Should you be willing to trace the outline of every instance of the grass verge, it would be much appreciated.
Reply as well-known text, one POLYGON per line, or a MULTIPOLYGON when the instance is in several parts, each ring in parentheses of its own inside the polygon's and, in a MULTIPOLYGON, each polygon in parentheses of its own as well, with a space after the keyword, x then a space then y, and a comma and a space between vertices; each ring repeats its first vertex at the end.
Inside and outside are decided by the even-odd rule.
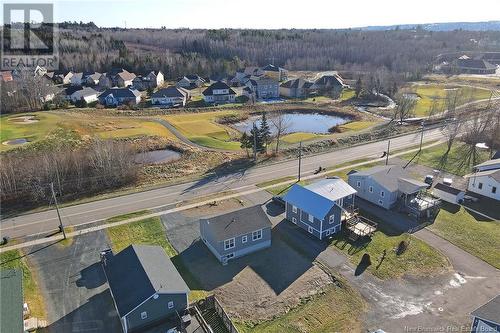
POLYGON ((0 254, 1 269, 11 269, 18 268, 23 270, 23 296, 26 303, 28 303, 32 316, 41 319, 46 318, 46 310, 44 300, 37 282, 36 273, 30 270, 26 259, 20 250, 12 250, 0 254))
POLYGON ((498 247, 500 243, 500 226, 498 221, 487 221, 462 207, 446 203, 443 203, 442 207, 433 224, 428 227, 432 231, 459 247, 477 257, 485 261, 500 270, 500 259, 498 247))
MULTIPOLYGON (((112 245, 113 252, 118 252, 132 244, 158 245, 162 247, 170 258, 185 281, 191 290, 189 297, 191 302, 206 297, 207 292, 202 289, 198 280, 193 276, 184 263, 183 260, 167 239, 166 231, 159 217, 154 217, 123 225, 117 226, 106 229, 107 233, 112 245)), ((108 223, 115 222, 129 218, 135 217, 149 213, 148 211, 140 211, 134 213, 118 216, 107 220, 108 223)))

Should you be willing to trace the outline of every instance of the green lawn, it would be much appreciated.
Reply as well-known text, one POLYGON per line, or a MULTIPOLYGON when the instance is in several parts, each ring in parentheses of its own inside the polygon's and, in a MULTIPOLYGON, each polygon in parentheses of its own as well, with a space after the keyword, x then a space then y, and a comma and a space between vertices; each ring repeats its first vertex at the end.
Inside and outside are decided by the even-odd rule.
MULTIPOLYGON (((170 258, 183 278, 186 282, 191 290, 190 295, 190 301, 194 301, 206 297, 207 292, 202 289, 199 282, 190 272, 177 252, 170 243, 167 238, 166 231, 159 217, 153 217, 131 223, 113 227, 106 229, 109 238, 112 244, 112 248, 114 252, 118 252, 132 244, 136 244, 157 245, 162 247, 170 258)), ((142 211, 134 213, 118 216, 107 220, 108 223, 114 222, 143 215, 148 213, 148 211, 142 211)))
POLYGON ((355 90, 349 89, 343 89, 341 94, 340 99, 342 101, 348 100, 354 97, 355 95, 355 90))
POLYGON ((450 91, 454 89, 458 90, 462 97, 458 105, 473 101, 480 100, 489 98, 491 93, 490 90, 472 87, 454 86, 450 86, 438 84, 430 84, 428 85, 414 85, 405 90, 408 92, 416 93, 420 97, 414 110, 416 116, 427 116, 431 109, 433 103, 433 99, 437 99, 437 112, 444 111, 446 95, 450 91))
POLYGON ((38 285, 35 273, 29 269, 26 258, 21 258, 22 252, 18 250, 12 250, 0 254, 1 269, 21 268, 23 272, 23 295, 24 299, 28 304, 32 316, 42 319, 46 318, 46 311, 44 301, 38 285))
MULTIPOLYGON (((452 147, 445 164, 442 161, 442 157, 446 150, 446 144, 441 144, 421 150, 423 151, 411 162, 414 163, 424 165, 435 169, 439 169, 454 174, 462 176, 470 172, 473 163, 465 163, 467 154, 466 153, 467 147, 462 143, 457 141, 452 147)), ((477 149, 477 156, 476 165, 489 159, 489 153, 483 149, 477 149)), ((414 157, 416 153, 409 153, 401 156, 401 158, 408 160, 414 157)))
POLYGON ((292 144, 311 140, 320 138, 325 137, 327 136, 313 133, 299 132, 294 132, 296 133, 291 133, 283 136, 281 140, 286 143, 292 144))
POLYGON ((343 235, 337 235, 332 242, 332 246, 349 257, 352 264, 357 265, 359 264, 364 253, 369 253, 372 263, 367 270, 374 275, 382 279, 398 278, 404 275, 426 276, 441 272, 449 267, 449 263, 446 257, 436 250, 422 241, 407 234, 395 235, 386 234, 384 230, 377 230, 369 242, 364 244, 354 244, 346 239, 343 235), (402 240, 411 242, 404 254, 396 255, 394 250, 402 240), (386 249, 386 256, 379 266, 379 260, 386 249))
POLYGON ((185 136, 190 140, 200 145, 211 148, 215 148, 231 150, 240 150, 240 143, 234 140, 235 136, 239 138, 240 134, 239 132, 229 127, 216 122, 217 118, 227 115, 233 115, 238 114, 233 110, 227 110, 229 111, 224 111, 192 113, 185 113, 165 116, 163 117, 174 126, 185 136))
POLYGON ((373 126, 378 123, 375 121, 354 121, 340 126, 342 132, 353 131, 360 131, 369 128, 373 126))
POLYGON ((444 203, 434 223, 429 227, 432 231, 466 251, 487 262, 500 270, 500 257, 499 253, 500 235, 500 226, 499 221, 485 221, 469 212, 462 207, 444 203))
POLYGON ((364 310, 364 304, 362 299, 358 293, 348 286, 342 283, 340 287, 330 286, 323 292, 303 301, 300 305, 281 316, 272 320, 256 324, 249 323, 235 322, 240 333, 304 333, 302 332, 315 333, 348 332, 357 332, 361 331, 361 315, 364 310))

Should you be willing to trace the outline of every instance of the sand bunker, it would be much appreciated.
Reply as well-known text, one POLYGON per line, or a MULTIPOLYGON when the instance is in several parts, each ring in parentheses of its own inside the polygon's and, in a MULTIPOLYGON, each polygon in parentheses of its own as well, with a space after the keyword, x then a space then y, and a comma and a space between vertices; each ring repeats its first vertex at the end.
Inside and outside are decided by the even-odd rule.
POLYGON ((10 118, 9 121, 18 124, 30 124, 34 123, 39 122, 39 119, 35 118, 37 117, 32 115, 28 115, 26 116, 21 116, 13 118, 10 118))
POLYGON ((17 138, 19 139, 14 139, 2 142, 3 145, 20 145, 25 144, 29 142, 27 139, 23 138, 17 138))

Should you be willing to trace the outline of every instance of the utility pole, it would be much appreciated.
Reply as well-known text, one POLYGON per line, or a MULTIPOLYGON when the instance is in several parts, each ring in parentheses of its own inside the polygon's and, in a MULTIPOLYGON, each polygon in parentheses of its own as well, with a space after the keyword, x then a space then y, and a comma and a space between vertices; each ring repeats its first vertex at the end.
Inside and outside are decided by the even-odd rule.
POLYGON ((387 149, 386 160, 385 165, 388 165, 388 161, 390 152, 390 140, 388 140, 388 145, 387 149))
POLYGON ((298 167, 298 180, 300 183, 301 177, 301 167, 302 151, 302 141, 300 141, 299 145, 299 149, 298 162, 299 160, 298 167))
POLYGON ((58 206, 53 183, 50 184, 52 194, 56 209, 59 221, 59 228, 60 230, 63 234, 64 239, 66 239, 66 236, 64 228, 60 214, 58 206))
POLYGON ((423 140, 424 130, 424 121, 422 121, 421 126, 421 133, 420 144, 419 153, 422 149, 423 140))
POLYGON ((257 128, 254 121, 253 126, 253 154, 254 162, 258 161, 257 160, 257 128))

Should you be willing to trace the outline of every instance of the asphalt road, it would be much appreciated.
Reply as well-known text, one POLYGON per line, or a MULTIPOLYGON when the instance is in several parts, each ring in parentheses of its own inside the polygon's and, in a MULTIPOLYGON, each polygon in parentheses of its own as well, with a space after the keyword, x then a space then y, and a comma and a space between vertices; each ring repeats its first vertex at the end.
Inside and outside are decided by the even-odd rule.
MULTIPOLYGON (((62 208, 61 213, 63 222, 66 226, 93 223, 114 216, 145 209, 156 209, 190 199, 210 194, 231 191, 235 192, 247 190, 262 182, 288 176, 297 176, 298 161, 292 160, 266 166, 256 167, 221 176, 211 176, 195 181, 116 197, 62 208)), ((364 158, 378 158, 387 148, 387 141, 380 141, 343 149, 323 154, 306 157, 302 159, 302 175, 312 174, 319 166, 327 167, 364 158)), ((57 228, 58 224, 56 210, 48 210, 41 212, 24 215, 2 220, 0 224, 0 234, 13 238, 46 233, 57 228)), ((415 145, 420 142, 420 133, 414 133, 391 139, 391 151, 415 145)), ((424 142, 442 139, 443 135, 440 129, 425 130, 424 142)))

